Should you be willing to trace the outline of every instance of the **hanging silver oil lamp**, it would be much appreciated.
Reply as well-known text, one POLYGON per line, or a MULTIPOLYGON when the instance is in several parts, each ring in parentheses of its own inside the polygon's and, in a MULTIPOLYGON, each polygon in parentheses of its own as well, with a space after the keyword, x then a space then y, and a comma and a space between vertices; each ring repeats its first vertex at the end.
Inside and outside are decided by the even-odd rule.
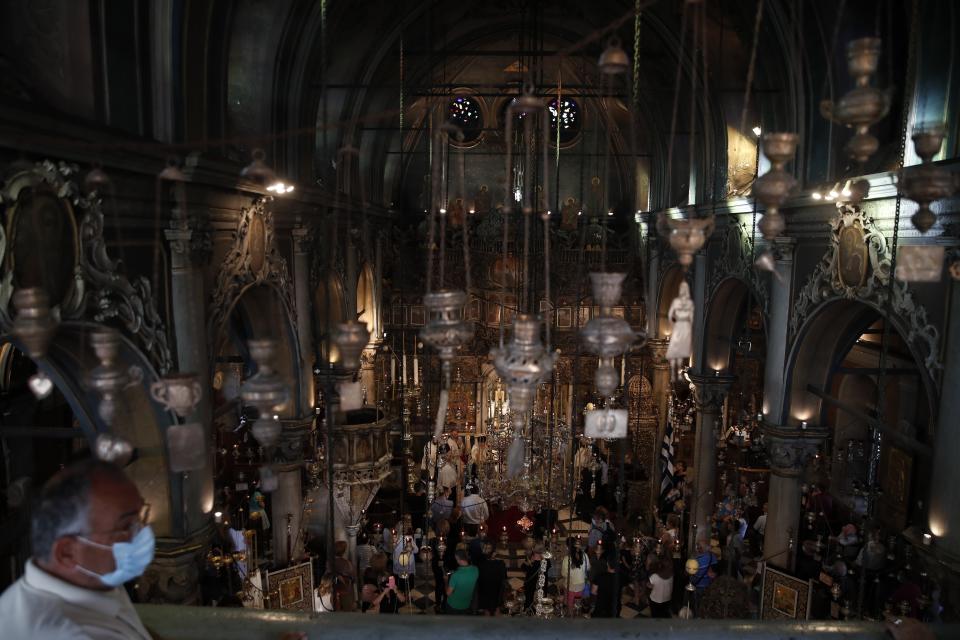
POLYGON ((162 377, 159 381, 150 384, 150 393, 153 400, 162 405, 168 410, 174 412, 181 418, 186 418, 191 415, 202 397, 202 388, 197 375, 193 373, 173 373, 162 377))
POLYGON ((918 203, 918 209, 911 218, 913 225, 923 234, 935 224, 936 218, 929 205, 934 201, 952 196, 960 186, 960 178, 946 169, 933 163, 933 158, 940 150, 945 134, 945 129, 942 124, 922 126, 913 132, 912 138, 917 156, 921 158, 921 165, 900 169, 897 183, 899 194, 918 203))
POLYGON ((361 354, 369 343, 370 335, 365 323, 353 320, 339 324, 334 340, 339 352, 341 366, 346 370, 352 373, 357 371, 361 364, 361 354))
POLYGON ((876 73, 881 50, 882 39, 870 37, 853 40, 847 45, 847 58, 848 70, 855 82, 855 87, 848 92, 837 101, 823 100, 820 105, 821 114, 828 119, 854 129, 856 133, 848 142, 845 148, 850 157, 861 164, 865 163, 879 148, 879 140, 868 132, 871 126, 887 115, 891 101, 889 92, 870 86, 870 78, 876 73))
POLYGON ((275 339, 257 339, 248 341, 249 354, 257 366, 257 372, 241 385, 241 398, 244 404, 256 408, 258 412, 258 418, 251 427, 251 431, 260 444, 268 448, 272 447, 279 437, 281 430, 280 422, 274 417, 283 410, 289 400, 289 390, 287 385, 273 367, 278 345, 275 339))
POLYGON ((464 306, 467 300, 466 292, 458 290, 440 290, 424 294, 424 302, 428 317, 420 336, 424 343, 437 350, 445 380, 449 380, 452 362, 457 350, 473 337, 474 330, 469 321, 464 319, 464 306))
POLYGON ((136 364, 126 367, 121 364, 119 356, 120 344, 120 336, 117 331, 107 328, 102 328, 91 332, 90 343, 100 363, 87 374, 86 386, 100 395, 98 413, 105 425, 112 426, 120 406, 121 393, 127 388, 142 381, 142 371, 136 364))
POLYGON ((672 218, 662 212, 658 216, 657 228, 660 234, 667 237, 671 247, 677 254, 677 259, 680 265, 685 269, 693 263, 693 256, 704 244, 713 231, 714 225, 714 217, 679 219, 672 218))
POLYGON ((58 323, 51 310, 49 297, 44 289, 36 287, 16 289, 12 297, 12 303, 17 313, 12 323, 11 332, 25 349, 28 356, 34 360, 45 357, 49 345, 56 331, 58 323))
POLYGON ((763 217, 758 226, 766 241, 772 241, 783 233, 786 223, 780 212, 780 208, 797 184, 796 179, 783 168, 795 156, 798 138, 797 133, 765 133, 762 140, 764 153, 771 162, 771 169, 756 180, 752 190, 754 198, 764 207, 763 217))
POLYGON ((619 375, 614 365, 614 358, 625 353, 638 336, 625 320, 612 316, 612 308, 621 298, 623 282, 627 273, 590 273, 594 301, 600 306, 600 314, 589 321, 581 331, 581 336, 588 351, 600 357, 600 363, 595 373, 594 381, 598 391, 603 397, 611 397, 619 383, 619 375))
POLYGON ((540 340, 541 320, 535 316, 530 314, 520 314, 515 318, 512 339, 507 345, 493 350, 494 365, 499 375, 506 385, 511 410, 521 414, 532 410, 537 385, 549 378, 555 364, 556 354, 547 350, 540 340))

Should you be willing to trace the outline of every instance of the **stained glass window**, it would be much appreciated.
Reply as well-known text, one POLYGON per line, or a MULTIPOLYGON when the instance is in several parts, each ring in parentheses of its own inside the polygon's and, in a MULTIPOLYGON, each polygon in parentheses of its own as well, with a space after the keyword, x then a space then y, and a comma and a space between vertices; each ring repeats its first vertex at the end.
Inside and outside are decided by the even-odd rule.
POLYGON ((477 141, 483 132, 483 118, 479 102, 471 96, 461 95, 451 100, 448 107, 448 121, 460 127, 463 133, 463 143, 467 144, 477 141))
POLYGON ((580 108, 577 102, 570 98, 560 98, 558 110, 558 98, 553 98, 548 104, 551 117, 551 134, 555 141, 559 125, 559 138, 561 144, 567 143, 575 139, 580 132, 582 124, 580 108))

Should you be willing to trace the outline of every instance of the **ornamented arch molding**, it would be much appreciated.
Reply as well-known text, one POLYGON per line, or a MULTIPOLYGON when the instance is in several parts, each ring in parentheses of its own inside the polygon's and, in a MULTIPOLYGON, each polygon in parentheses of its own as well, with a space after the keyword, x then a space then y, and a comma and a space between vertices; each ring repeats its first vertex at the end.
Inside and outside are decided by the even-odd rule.
MULTIPOLYGON (((134 339, 147 358, 161 375, 173 368, 166 327, 156 308, 149 280, 143 276, 132 278, 124 274, 122 261, 109 258, 104 234, 104 218, 100 196, 95 192, 84 196, 73 177, 79 170, 75 165, 44 160, 8 179, 0 198, 9 208, 15 205, 22 190, 38 187, 48 188, 70 207, 72 218, 79 218, 79 226, 74 226, 76 253, 73 278, 63 299, 54 302, 54 313, 63 321, 115 323, 134 339)), ((0 326, 8 331, 13 320, 8 311, 14 289, 13 270, 8 268, 0 281, 0 326)), ((15 250, 0 229, 0 262, 15 250)))
POLYGON ((906 283, 895 279, 890 287, 892 256, 884 235, 872 218, 866 216, 858 205, 838 205, 838 216, 831 224, 831 244, 799 293, 794 304, 789 326, 791 342, 795 342, 801 330, 823 305, 833 300, 852 300, 866 303, 876 308, 884 315, 891 314, 891 319, 905 331, 905 339, 923 360, 931 374, 943 368, 939 358, 939 331, 928 321, 926 309, 915 300, 906 283), (840 275, 840 233, 847 228, 862 229, 868 260, 866 273, 860 284, 848 285, 840 275))
POLYGON ((251 206, 242 210, 232 246, 228 252, 219 271, 209 310, 208 335, 211 362, 213 362, 229 317, 241 296, 252 286, 263 285, 271 287, 277 294, 283 305, 294 335, 296 332, 296 316, 293 289, 286 262, 275 246, 273 214, 265 206, 265 200, 259 197, 251 206))
POLYGON ((752 255, 752 240, 747 234, 743 223, 734 218, 727 225, 721 240, 720 257, 714 263, 711 277, 708 288, 707 308, 709 308, 720 285, 728 278, 734 278, 744 283, 754 298, 760 301, 764 317, 767 317, 769 310, 769 297, 768 290, 753 262, 752 255))

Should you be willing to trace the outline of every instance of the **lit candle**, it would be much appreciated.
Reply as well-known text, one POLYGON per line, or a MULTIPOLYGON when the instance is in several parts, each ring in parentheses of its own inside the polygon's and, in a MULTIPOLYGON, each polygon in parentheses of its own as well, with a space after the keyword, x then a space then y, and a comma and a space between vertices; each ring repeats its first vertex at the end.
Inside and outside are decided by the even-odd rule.
POLYGON ((413 358, 413 378, 414 386, 419 386, 419 374, 418 357, 415 350, 413 358))
POLYGON ((407 384, 407 358, 406 354, 403 354, 402 359, 402 383, 405 387, 407 384))

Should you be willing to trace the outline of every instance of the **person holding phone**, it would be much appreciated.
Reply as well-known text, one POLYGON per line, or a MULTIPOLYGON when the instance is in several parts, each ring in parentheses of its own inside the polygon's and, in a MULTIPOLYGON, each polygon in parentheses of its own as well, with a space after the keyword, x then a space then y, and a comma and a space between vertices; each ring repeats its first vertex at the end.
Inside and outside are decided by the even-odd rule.
POLYGON ((374 600, 373 604, 378 607, 379 613, 384 614, 397 614, 407 599, 405 594, 401 593, 397 588, 397 584, 396 577, 392 575, 385 575, 381 581, 380 586, 380 591, 374 600))

